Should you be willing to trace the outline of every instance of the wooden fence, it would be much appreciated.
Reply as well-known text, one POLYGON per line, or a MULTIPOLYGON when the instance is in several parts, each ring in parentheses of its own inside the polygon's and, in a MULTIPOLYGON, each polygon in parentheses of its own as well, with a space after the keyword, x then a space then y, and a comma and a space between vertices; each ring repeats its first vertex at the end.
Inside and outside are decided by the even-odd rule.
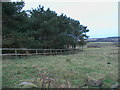
POLYGON ((64 53, 68 52, 66 53, 75 53, 76 51, 80 51, 80 49, 33 49, 19 48, 1 48, 0 51, 1 49, 2 53, 1 55, 6 56, 4 55, 10 56, 8 55, 15 56, 22 56, 35 55, 55 55, 64 53))

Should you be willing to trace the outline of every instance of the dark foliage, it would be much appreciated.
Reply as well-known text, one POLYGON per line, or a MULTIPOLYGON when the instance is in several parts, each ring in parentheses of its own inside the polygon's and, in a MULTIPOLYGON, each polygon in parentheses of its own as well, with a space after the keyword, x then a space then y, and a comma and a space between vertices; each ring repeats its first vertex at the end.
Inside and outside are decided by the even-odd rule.
POLYGON ((24 2, 4 2, 2 3, 3 29, 3 48, 66 48, 65 45, 68 45, 73 47, 74 49, 78 44, 82 46, 87 43, 85 43, 85 39, 89 38, 88 37, 85 33, 90 31, 87 28, 87 26, 80 25, 80 22, 77 20, 72 19, 63 14, 62 13, 59 17, 56 12, 49 9, 45 10, 44 11, 44 7, 39 5, 36 9, 29 10, 25 11, 21 9, 24 7, 24 2))

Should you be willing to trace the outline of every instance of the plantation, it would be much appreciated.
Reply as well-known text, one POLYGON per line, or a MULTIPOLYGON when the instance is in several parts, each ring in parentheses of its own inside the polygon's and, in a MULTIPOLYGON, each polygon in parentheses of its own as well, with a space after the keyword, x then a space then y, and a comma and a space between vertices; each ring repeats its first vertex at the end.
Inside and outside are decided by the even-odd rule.
POLYGON ((68 48, 64 46, 72 46, 72 48, 76 48, 77 45, 79 45, 83 46, 85 44, 84 40, 88 38, 87 32, 89 32, 87 26, 83 25, 81 25, 80 21, 74 19, 63 14, 59 15, 54 11, 52 11, 49 7, 46 11, 44 8, 45 7, 40 5, 36 8, 31 10, 24 11, 26 10, 22 9, 25 5, 25 3, 23 2, 3 2, 2 5, 2 44, 2 48, 21 48, 46 49, 63 49, 68 48))
MULTIPOLYGON (((106 46, 99 48, 90 48, 84 47, 84 51, 78 52, 76 54, 72 54, 52 55, 44 56, 46 55, 27 56, 25 57, 4 59, 3 58, 2 70, 3 68, 3 73, 2 77, 3 81, 2 82, 3 88, 19 88, 23 87, 24 88, 34 87, 41 88, 41 87, 48 88, 46 87, 53 88, 80 88, 78 87, 85 88, 93 88, 93 86, 84 86, 84 84, 88 78, 88 77, 93 78, 96 80, 102 78, 103 78, 102 84, 104 85, 100 86, 104 88, 109 88, 112 84, 117 82, 118 78, 118 47, 116 47, 112 45, 108 46, 106 46), (23 86, 19 84, 22 82, 29 82, 34 84, 30 86, 23 86), (46 81, 46 84, 45 82, 44 84, 42 80, 46 81), (47 84, 47 81, 50 81, 50 83, 48 82, 47 84)), ((98 88, 100 87, 96 87, 94 88, 98 88)))

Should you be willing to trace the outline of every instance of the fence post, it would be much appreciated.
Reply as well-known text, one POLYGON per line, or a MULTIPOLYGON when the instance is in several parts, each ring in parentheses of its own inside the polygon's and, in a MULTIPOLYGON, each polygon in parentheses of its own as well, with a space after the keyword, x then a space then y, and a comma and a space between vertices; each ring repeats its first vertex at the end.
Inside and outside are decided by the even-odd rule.
POLYGON ((70 49, 70 53, 72 54, 73 53, 73 49, 70 49))
POLYGON ((17 50, 15 50, 15 55, 17 58, 17 50))
POLYGON ((64 53, 64 50, 61 50, 61 54, 64 53))
POLYGON ((50 48, 50 55, 52 55, 52 50, 50 48))
POLYGON ((56 55, 57 54, 57 50, 55 50, 56 55))
POLYGON ((43 49, 43 56, 45 53, 45 49, 43 49))
POLYGON ((29 55, 28 50, 26 50, 27 57, 29 55))
POLYGON ((38 50, 36 48, 36 56, 38 54, 38 50))

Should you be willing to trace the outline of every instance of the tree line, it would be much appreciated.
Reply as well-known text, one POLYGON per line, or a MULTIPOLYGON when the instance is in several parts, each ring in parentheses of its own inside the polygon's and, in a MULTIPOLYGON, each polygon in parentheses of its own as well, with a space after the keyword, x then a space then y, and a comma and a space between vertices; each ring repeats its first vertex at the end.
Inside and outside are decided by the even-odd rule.
POLYGON ((60 48, 58 49, 68 48, 64 46, 71 46, 74 48, 78 45, 82 46, 87 43, 85 41, 88 37, 86 33, 89 32, 89 31, 86 26, 81 25, 79 21, 66 16, 66 15, 63 14, 59 15, 54 11, 50 10, 50 8, 49 8, 45 10, 44 7, 44 6, 39 5, 37 8, 29 10, 26 10, 26 11, 22 9, 25 5, 25 3, 23 2, 2 2, 2 41, 3 39, 2 46, 4 48, 32 48, 55 49, 60 48))

